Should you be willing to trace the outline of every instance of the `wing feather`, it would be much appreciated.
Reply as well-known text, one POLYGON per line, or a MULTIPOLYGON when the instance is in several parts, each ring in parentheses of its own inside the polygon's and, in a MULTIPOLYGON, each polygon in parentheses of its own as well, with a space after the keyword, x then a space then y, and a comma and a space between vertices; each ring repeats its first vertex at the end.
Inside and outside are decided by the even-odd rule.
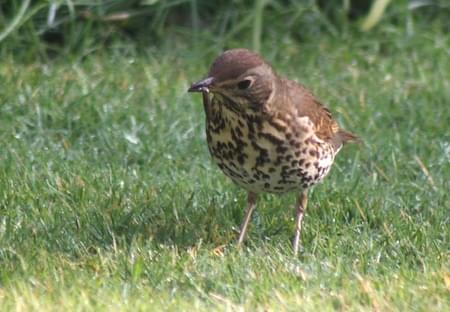
POLYGON ((314 125, 314 131, 317 137, 332 144, 337 150, 343 143, 359 141, 358 137, 340 128, 338 124, 332 115, 331 111, 320 102, 315 97, 309 90, 302 85, 290 80, 282 79, 280 84, 282 88, 275 98, 275 110, 287 114, 296 113, 296 117, 308 117, 314 125))

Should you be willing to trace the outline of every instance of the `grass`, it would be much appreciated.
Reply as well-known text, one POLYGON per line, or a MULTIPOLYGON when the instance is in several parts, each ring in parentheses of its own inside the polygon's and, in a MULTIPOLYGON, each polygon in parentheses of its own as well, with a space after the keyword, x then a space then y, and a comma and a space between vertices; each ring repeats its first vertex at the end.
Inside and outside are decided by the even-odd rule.
POLYGON ((5 310, 104 310, 255 310, 395 310, 442 311, 450 309, 449 208, 450 155, 449 134, 449 38, 442 29, 431 26, 410 34, 397 29, 358 38, 325 36, 314 42, 299 44, 288 40, 281 42, 275 50, 269 41, 260 48, 278 71, 307 85, 328 105, 345 128, 361 135, 365 142, 363 146, 349 146, 342 151, 329 177, 312 191, 304 225, 301 256, 294 258, 288 244, 293 232, 293 206, 295 195, 261 197, 251 225, 247 245, 239 251, 233 245, 234 231, 242 219, 245 194, 224 177, 210 160, 206 147, 200 98, 185 93, 189 83, 204 75, 217 50, 202 53, 202 48, 152 49, 141 53, 129 48, 113 48, 78 59, 72 56, 49 63, 43 62, 24 63, 11 55, 1 61, 0 152, 0 306, 5 310))

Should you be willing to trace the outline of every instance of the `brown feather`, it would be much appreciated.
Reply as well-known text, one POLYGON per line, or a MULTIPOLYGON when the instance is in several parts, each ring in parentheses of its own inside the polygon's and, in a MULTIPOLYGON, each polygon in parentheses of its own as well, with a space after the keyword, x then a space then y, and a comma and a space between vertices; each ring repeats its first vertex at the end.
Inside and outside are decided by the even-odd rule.
POLYGON ((275 103, 272 104, 275 110, 297 111, 297 117, 307 117, 311 120, 315 127, 315 134, 321 139, 329 142, 339 141, 343 143, 356 140, 356 136, 341 129, 328 108, 318 101, 311 92, 302 85, 297 83, 294 81, 281 78, 277 84, 276 94, 274 98, 275 103))

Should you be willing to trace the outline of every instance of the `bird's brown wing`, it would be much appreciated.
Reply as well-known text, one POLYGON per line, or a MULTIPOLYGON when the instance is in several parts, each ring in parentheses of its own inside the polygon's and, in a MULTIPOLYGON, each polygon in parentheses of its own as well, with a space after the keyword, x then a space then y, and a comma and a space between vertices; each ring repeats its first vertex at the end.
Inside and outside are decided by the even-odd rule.
POLYGON ((303 86, 293 81, 288 81, 287 85, 289 85, 287 95, 287 101, 297 113, 297 117, 308 117, 313 123, 315 127, 315 132, 318 137, 323 140, 329 140, 339 131, 339 127, 337 123, 334 119, 329 109, 319 102, 310 91, 303 86))
POLYGON ((308 101, 299 107, 298 112, 299 116, 308 116, 315 126, 316 134, 320 139, 325 140, 329 140, 339 131, 339 127, 337 123, 333 118, 331 112, 324 105, 317 101, 318 100, 313 99, 312 101, 308 101))
POLYGON ((343 143, 350 141, 357 141, 358 139, 356 136, 340 128, 338 124, 331 114, 330 110, 317 100, 311 92, 303 86, 293 81, 288 81, 289 89, 287 102, 289 102, 297 112, 297 117, 307 117, 311 120, 315 127, 315 134, 322 140, 329 142, 338 149, 343 143))

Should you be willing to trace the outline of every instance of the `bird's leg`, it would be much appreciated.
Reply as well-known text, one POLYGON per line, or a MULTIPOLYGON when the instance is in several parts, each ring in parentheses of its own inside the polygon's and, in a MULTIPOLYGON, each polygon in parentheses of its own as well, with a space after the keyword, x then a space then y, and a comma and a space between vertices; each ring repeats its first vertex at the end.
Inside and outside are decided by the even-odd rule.
POLYGON ((252 192, 248 192, 247 203, 244 219, 241 225, 237 244, 239 246, 241 245, 245 237, 249 221, 250 221, 252 213, 255 207, 256 203, 256 194, 252 192))
POLYGON ((294 255, 298 255, 298 246, 299 244, 301 231, 302 221, 307 204, 307 191, 305 190, 300 193, 300 194, 297 201, 296 208, 296 216, 295 233, 293 243, 292 242, 294 255))

